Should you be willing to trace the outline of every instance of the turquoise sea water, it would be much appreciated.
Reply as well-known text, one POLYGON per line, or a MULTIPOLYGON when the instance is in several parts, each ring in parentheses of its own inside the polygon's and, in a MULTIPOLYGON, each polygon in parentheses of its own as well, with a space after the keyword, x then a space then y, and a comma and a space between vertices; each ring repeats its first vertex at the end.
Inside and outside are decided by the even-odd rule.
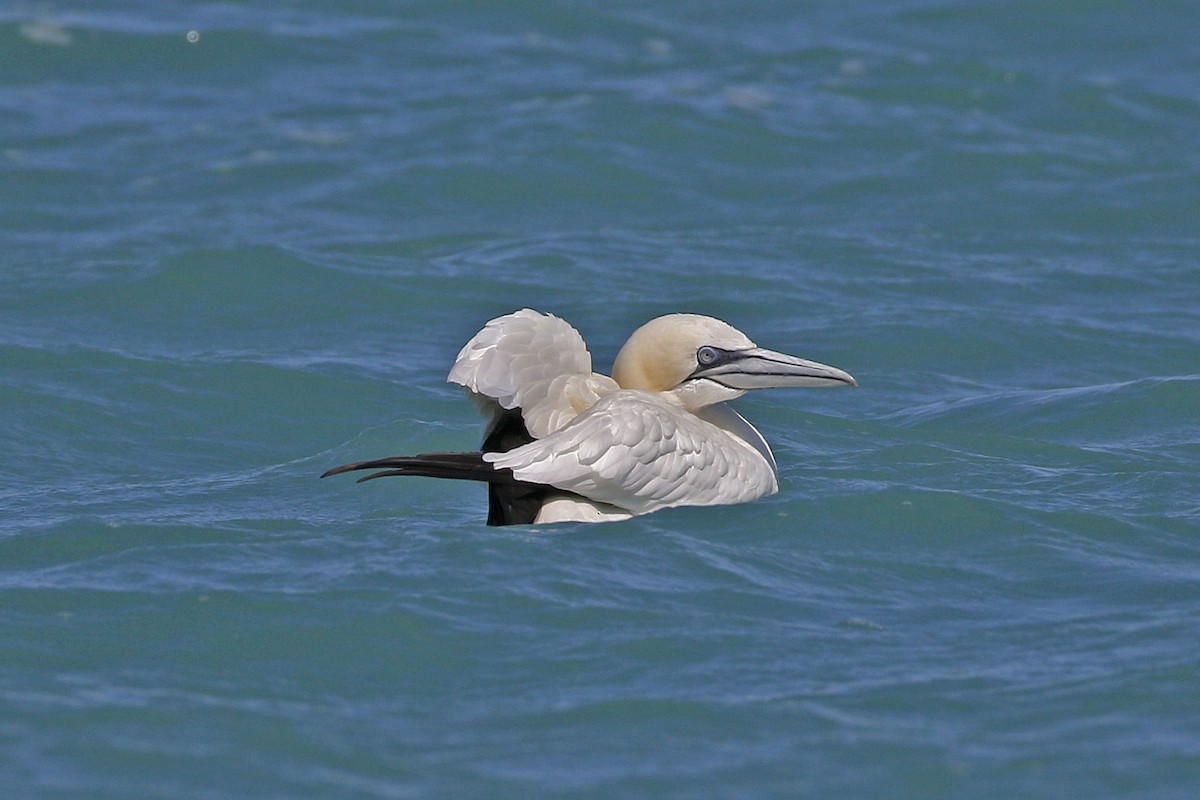
POLYGON ((1200 787, 1200 52, 1193 2, 617 3, 126 3, 26 4, 0 11, 0 794, 7 798, 404 798, 408 797, 883 798, 1194 798, 1200 787), (737 404, 775 446, 782 492, 750 506, 673 510, 613 525, 486 529, 483 489, 431 481, 317 481, 328 466, 368 456, 475 447, 480 432, 471 405, 443 379, 459 347, 487 319, 528 305, 577 325, 604 370, 631 329, 661 312, 721 315, 767 346, 845 367, 861 381, 858 390, 762 392, 737 404))

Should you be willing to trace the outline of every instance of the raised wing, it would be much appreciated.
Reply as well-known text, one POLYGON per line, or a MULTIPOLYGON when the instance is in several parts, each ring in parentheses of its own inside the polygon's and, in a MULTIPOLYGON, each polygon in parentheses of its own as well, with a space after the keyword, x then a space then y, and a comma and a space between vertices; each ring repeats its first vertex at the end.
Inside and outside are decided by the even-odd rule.
POLYGON ((580 334, 562 319, 527 308, 492 320, 462 348, 448 376, 449 381, 463 386, 482 399, 489 399, 504 409, 520 411, 529 433, 537 440, 560 429, 604 395, 616 390, 618 386, 609 378, 592 372, 591 357, 580 334))
POLYGON ((688 412, 653 393, 627 390, 606 396, 558 432, 505 453, 486 453, 482 458, 497 467, 510 469, 518 480, 549 485, 639 514, 679 505, 715 505, 745 502, 776 492, 778 487, 773 467, 756 448, 743 439, 688 412))

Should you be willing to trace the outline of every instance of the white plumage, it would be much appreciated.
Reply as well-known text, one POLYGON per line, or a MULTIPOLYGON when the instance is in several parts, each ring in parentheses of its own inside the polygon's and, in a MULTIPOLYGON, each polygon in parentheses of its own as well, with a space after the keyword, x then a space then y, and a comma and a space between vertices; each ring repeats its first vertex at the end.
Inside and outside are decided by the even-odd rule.
POLYGON ((777 491, 775 473, 770 463, 749 444, 654 392, 624 389, 602 399, 560 431, 509 452, 485 454, 484 459, 498 467, 511 469, 518 479, 547 484, 639 515, 675 505, 715 505, 745 502, 777 491))
POLYGON ((491 321, 462 348, 447 379, 468 389, 484 407, 485 413, 492 414, 491 402, 505 409, 520 410, 529 433, 536 438, 544 437, 562 428, 580 412, 589 408, 601 397, 620 388, 611 378, 592 372, 591 357, 581 336, 573 327, 556 317, 524 309, 491 321))
POLYGON ((466 387, 487 418, 483 453, 396 457, 345 465, 325 474, 361 469, 382 470, 367 478, 385 475, 426 475, 484 480, 490 484, 490 523, 610 520, 682 505, 715 505, 747 502, 777 491, 775 460, 758 430, 725 404, 750 389, 789 386, 856 385, 852 376, 836 368, 760 348, 726 322, 698 315, 676 314, 658 318, 637 329, 617 356, 612 378, 593 372, 590 354, 579 332, 557 317, 526 309, 492 320, 462 348, 447 379, 466 387))

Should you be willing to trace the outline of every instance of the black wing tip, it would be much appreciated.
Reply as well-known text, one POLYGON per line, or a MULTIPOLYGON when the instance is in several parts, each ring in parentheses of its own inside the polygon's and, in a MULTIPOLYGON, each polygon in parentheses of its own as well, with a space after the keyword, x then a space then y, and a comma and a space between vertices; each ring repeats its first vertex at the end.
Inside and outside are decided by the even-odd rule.
POLYGON ((386 469, 401 470, 396 474, 403 474, 404 468, 410 468, 431 456, 436 456, 442 454, 425 454, 416 456, 392 456, 348 463, 334 467, 324 472, 319 478, 324 478, 355 471, 370 469, 386 469))
POLYGON ((458 453, 429 453, 412 456, 395 456, 341 465, 328 470, 322 474, 322 478, 359 470, 380 470, 357 480, 359 483, 379 477, 392 476, 412 476, 472 480, 493 483, 519 483, 508 469, 497 469, 483 459, 483 454, 477 451, 458 453))
POLYGON ((483 453, 477 451, 461 453, 430 453, 414 456, 395 456, 339 465, 328 470, 319 477, 324 478, 359 470, 374 470, 355 481, 360 484, 378 478, 393 476, 417 476, 481 481, 489 484, 489 510, 487 525, 533 524, 552 487, 517 480, 510 469, 498 469, 483 459, 483 453))
POLYGON ((332 468, 319 475, 321 479, 349 472, 367 469, 376 469, 394 466, 396 462, 400 459, 396 457, 391 457, 382 459, 374 459, 366 461, 346 463, 332 468))
POLYGON ((378 478, 393 476, 409 476, 415 474, 411 471, 402 469, 395 469, 393 470, 385 470, 372 473, 361 477, 356 480, 356 483, 363 483, 378 478))

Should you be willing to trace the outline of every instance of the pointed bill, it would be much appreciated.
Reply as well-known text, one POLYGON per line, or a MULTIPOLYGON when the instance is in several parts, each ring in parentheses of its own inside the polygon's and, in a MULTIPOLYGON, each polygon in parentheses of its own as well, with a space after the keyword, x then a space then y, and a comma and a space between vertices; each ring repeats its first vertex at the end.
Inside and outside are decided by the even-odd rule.
POLYGON ((744 350, 723 351, 720 358, 713 365, 699 368, 691 377, 709 379, 734 389, 745 390, 768 388, 799 387, 856 386, 857 382, 849 373, 832 366, 761 348, 752 348, 744 350))

